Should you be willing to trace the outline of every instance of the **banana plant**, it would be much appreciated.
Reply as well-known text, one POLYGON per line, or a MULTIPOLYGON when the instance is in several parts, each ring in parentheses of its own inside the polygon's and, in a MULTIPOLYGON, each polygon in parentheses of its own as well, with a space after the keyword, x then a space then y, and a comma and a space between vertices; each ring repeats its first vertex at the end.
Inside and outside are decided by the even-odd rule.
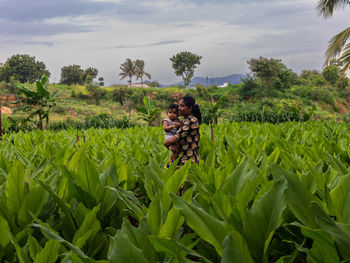
POLYGON ((49 128, 49 115, 52 110, 56 105, 56 99, 59 92, 51 94, 48 87, 49 85, 49 80, 47 76, 43 75, 40 80, 35 83, 35 90, 28 88, 24 85, 16 82, 16 86, 19 92, 23 94, 24 96, 14 103, 18 105, 16 111, 25 111, 28 115, 24 121, 31 121, 35 116, 39 117, 38 126, 43 131, 43 120, 46 120, 45 130, 49 128))
POLYGON ((160 114, 160 110, 157 106, 156 108, 155 105, 152 99, 146 96, 143 99, 144 107, 136 107, 136 109, 139 113, 140 115, 140 119, 144 120, 145 121, 151 126, 157 126, 155 122, 159 118, 160 114))

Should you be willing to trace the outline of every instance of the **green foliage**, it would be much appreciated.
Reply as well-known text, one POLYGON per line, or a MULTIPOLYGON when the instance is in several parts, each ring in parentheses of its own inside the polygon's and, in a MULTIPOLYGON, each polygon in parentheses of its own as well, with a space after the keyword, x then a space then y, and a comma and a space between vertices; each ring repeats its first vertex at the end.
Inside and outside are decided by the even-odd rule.
POLYGON ((43 120, 46 119, 46 130, 49 126, 49 115, 52 110, 56 105, 56 100, 58 93, 51 94, 48 88, 49 82, 48 78, 44 74, 40 80, 35 83, 36 91, 31 90, 23 85, 18 83, 16 86, 19 92, 26 96, 15 103, 19 105, 16 110, 20 111, 24 111, 28 115, 24 122, 31 121, 33 117, 37 116, 39 120, 38 123, 38 128, 43 129, 43 120))
POLYGON ((91 98, 90 99, 94 100, 95 104, 98 105, 99 105, 101 99, 105 97, 107 93, 105 90, 99 87, 98 83, 94 82, 88 82, 86 86, 86 88, 89 94, 87 95, 91 98))
POLYGON ((222 96, 217 102, 212 101, 211 103, 202 104, 201 106, 202 122, 202 123, 211 124, 209 123, 215 124, 219 123, 218 122, 219 117, 221 117, 223 113, 223 112, 220 108, 225 100, 226 100, 226 96, 222 96))
POLYGON ((249 76, 243 80, 243 83, 240 89, 239 90, 239 95, 244 99, 248 99, 252 97, 256 97, 257 95, 261 93, 261 88, 257 81, 255 80, 250 76, 249 76))
POLYGON ((104 78, 103 77, 99 77, 98 80, 99 87, 100 86, 104 86, 104 78))
POLYGON ((319 71, 315 70, 303 70, 300 75, 300 78, 301 84, 306 84, 317 85, 319 86, 325 84, 325 80, 324 78, 319 71))
POLYGON ((88 68, 84 70, 78 65, 68 65, 70 66, 65 66, 61 68, 61 78, 60 83, 70 85, 75 84, 79 84, 81 85, 85 83, 90 84, 96 78, 98 74, 98 70, 96 68, 88 67, 88 68))
POLYGON ((187 51, 183 52, 181 52, 177 54, 170 58, 171 63, 172 61, 172 66, 175 71, 176 76, 181 76, 184 82, 186 88, 189 84, 194 74, 194 71, 198 64, 199 66, 200 64, 200 60, 203 58, 200 56, 187 51))
POLYGON ((76 120, 69 120, 58 122, 52 122, 49 129, 56 131, 65 130, 70 128, 74 129, 78 129, 101 128, 128 128, 133 127, 136 125, 133 121, 126 117, 116 118, 109 114, 105 113, 100 114, 88 116, 82 121, 76 120))
POLYGON ((146 96, 146 97, 143 98, 144 107, 136 107, 136 109, 139 113, 140 115, 140 119, 144 120, 145 121, 151 126, 158 126, 160 122, 159 118, 160 116, 160 109, 156 107, 155 107, 154 103, 152 99, 146 96))
POLYGON ((308 121, 311 117, 311 113, 304 112, 299 108, 295 106, 286 106, 277 110, 265 108, 261 110, 260 109, 244 110, 239 110, 232 116, 227 116, 231 121, 244 122, 261 122, 278 123, 294 121, 308 121))
POLYGON ((283 69, 285 69, 285 65, 281 62, 281 60, 271 58, 269 59, 262 57, 257 58, 259 59, 253 58, 246 62, 248 63, 250 69, 254 76, 261 80, 263 84, 263 87, 266 91, 270 85, 275 78, 280 74, 283 69))
POLYGON ((16 54, 11 57, 5 62, 3 66, 0 66, 0 81, 10 82, 14 80, 17 80, 22 83, 26 83, 27 82, 32 83, 40 79, 42 75, 46 75, 46 76, 50 77, 50 72, 46 68, 45 63, 34 60, 36 58, 26 54, 16 54))
POLYGON ((332 65, 325 67, 322 72, 322 76, 324 77, 326 81, 333 85, 335 85, 338 79, 339 79, 339 75, 340 71, 338 67, 335 65, 332 65))
POLYGON ((145 66, 145 62, 142 60, 136 60, 135 63, 135 71, 136 77, 137 79, 141 79, 141 84, 143 84, 143 78, 144 74, 148 79, 151 79, 151 75, 149 73, 145 72, 144 68, 145 66))
POLYGON ((336 107, 336 103, 334 98, 330 91, 327 88, 323 87, 319 87, 312 89, 308 92, 308 96, 313 100, 323 102, 328 104, 334 107, 336 107))
POLYGON ((70 66, 65 66, 61 68, 61 78, 60 82, 63 84, 71 85, 74 84, 82 84, 84 83, 83 78, 84 74, 84 70, 78 65, 68 65, 70 66))
POLYGON ((292 260, 296 262, 346 262, 350 257, 350 216, 349 212, 350 162, 347 146, 350 142, 349 125, 332 122, 315 122, 289 123, 275 125, 264 123, 225 123, 214 127, 217 135, 213 144, 210 137, 211 128, 204 124, 201 129, 200 165, 188 163, 177 170, 175 164, 168 170, 162 168, 168 158, 168 150, 161 145, 163 135, 160 127, 134 127, 126 130, 114 129, 90 129, 84 132, 86 140, 76 141, 76 130, 67 130, 59 132, 41 131, 5 135, 0 145, 0 262, 207 262, 282 262, 292 260), (184 183, 187 189, 181 197, 178 192, 184 183))
POLYGON ((122 80, 127 77, 129 77, 129 81, 128 81, 131 88, 132 81, 132 77, 136 74, 136 69, 135 62, 128 58, 122 65, 121 63, 120 69, 122 72, 118 74, 121 76, 121 80, 122 80))
POLYGON ((96 68, 88 67, 89 68, 85 69, 82 79, 83 82, 86 83, 90 83, 96 78, 98 74, 98 70, 96 68))

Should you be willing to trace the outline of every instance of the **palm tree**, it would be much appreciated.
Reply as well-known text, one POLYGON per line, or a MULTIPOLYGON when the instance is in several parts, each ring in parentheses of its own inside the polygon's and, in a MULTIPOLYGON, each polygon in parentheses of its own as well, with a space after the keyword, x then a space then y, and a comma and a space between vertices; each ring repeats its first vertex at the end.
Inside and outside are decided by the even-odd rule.
POLYGON ((122 80, 127 77, 129 77, 129 82, 131 88, 132 80, 132 78, 135 74, 136 71, 135 62, 128 58, 123 64, 122 63, 120 68, 122 71, 122 73, 118 74, 121 76, 121 80, 122 80))
MULTIPOLYGON (((326 54, 326 58, 324 66, 330 65, 333 59, 338 59, 339 63, 341 66, 341 72, 343 76, 350 68, 350 42, 348 41, 350 37, 350 26, 344 30, 336 35, 329 41, 329 45, 326 54)), ((333 15, 333 13, 336 8, 350 6, 350 0, 319 0, 317 7, 319 11, 320 15, 324 16, 326 18, 333 15)))
POLYGON ((144 75, 149 79, 151 79, 151 75, 148 73, 144 71, 145 64, 143 60, 137 60, 135 61, 136 73, 135 71, 137 79, 141 78, 141 84, 143 84, 143 75, 144 75))

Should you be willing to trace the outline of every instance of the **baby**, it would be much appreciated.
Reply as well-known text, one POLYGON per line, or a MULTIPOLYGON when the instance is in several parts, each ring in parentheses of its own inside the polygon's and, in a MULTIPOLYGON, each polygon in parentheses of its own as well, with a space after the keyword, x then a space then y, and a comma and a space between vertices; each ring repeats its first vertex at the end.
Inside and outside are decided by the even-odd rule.
MULTIPOLYGON (((171 137, 175 136, 176 133, 178 129, 181 125, 181 121, 178 118, 178 105, 176 104, 170 104, 168 108, 167 115, 168 113, 168 118, 163 120, 162 119, 162 123, 165 135, 165 140, 166 140, 171 137)), ((178 155, 177 151, 176 151, 174 147, 170 148, 171 152, 170 160, 169 161, 165 168, 168 169, 173 161, 177 159, 178 155)))

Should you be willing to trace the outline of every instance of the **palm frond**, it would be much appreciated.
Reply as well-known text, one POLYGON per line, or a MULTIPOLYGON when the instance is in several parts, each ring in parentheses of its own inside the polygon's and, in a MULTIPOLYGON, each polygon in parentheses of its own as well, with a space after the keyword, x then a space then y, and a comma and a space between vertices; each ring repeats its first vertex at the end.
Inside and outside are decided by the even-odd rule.
POLYGON ((329 44, 328 48, 326 52, 326 59, 324 65, 325 66, 327 66, 332 59, 338 57, 341 53, 343 48, 350 36, 350 27, 349 27, 344 30, 333 37, 332 38, 329 42, 329 44))
POLYGON ((144 73, 147 78, 150 79, 151 79, 151 75, 150 74, 145 72, 146 73, 144 73))
POLYGON ((317 9, 318 9, 320 15, 325 17, 326 18, 333 15, 334 10, 338 8, 339 7, 345 7, 349 5, 350 3, 350 1, 348 0, 320 0, 317 5, 317 9))
POLYGON ((342 55, 339 60, 342 66, 341 73, 342 76, 346 76, 345 75, 348 70, 350 70, 350 43, 348 43, 344 48, 342 55))

